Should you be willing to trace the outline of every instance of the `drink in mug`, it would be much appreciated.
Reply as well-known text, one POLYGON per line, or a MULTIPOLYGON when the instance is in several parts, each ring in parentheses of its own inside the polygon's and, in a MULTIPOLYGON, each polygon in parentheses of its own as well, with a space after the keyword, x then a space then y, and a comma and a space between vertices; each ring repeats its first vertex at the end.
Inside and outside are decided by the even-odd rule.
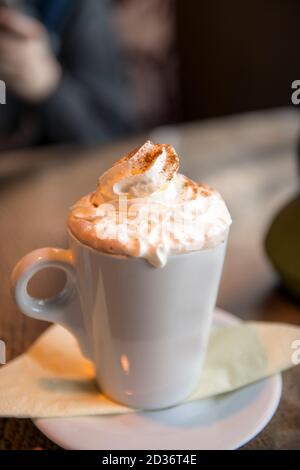
POLYGON ((23 312, 31 317, 62 324, 76 336, 84 356, 94 361, 97 381, 102 392, 115 401, 139 409, 159 409, 180 403, 193 392, 200 378, 221 274, 231 218, 224 202, 219 193, 205 185, 196 183, 179 173, 179 158, 172 146, 148 143, 126 155, 100 177, 96 191, 80 199, 71 209, 68 221, 70 250, 47 248, 34 251, 23 258, 15 268, 12 277, 15 300, 23 312), (27 285, 33 274, 46 267, 59 267, 67 273, 67 281, 63 290, 57 297, 42 301, 32 298, 27 291, 27 285))

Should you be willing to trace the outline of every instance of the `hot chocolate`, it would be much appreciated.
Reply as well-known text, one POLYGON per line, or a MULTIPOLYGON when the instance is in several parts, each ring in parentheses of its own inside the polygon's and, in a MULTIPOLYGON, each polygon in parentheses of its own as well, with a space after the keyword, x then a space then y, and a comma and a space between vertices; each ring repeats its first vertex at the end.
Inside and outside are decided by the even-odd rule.
POLYGON ((219 193, 206 185, 197 183, 179 173, 179 158, 174 148, 169 145, 157 144, 147 141, 143 146, 131 152, 116 163, 100 177, 96 191, 80 199, 71 209, 68 222, 69 228, 76 238, 95 249, 112 254, 146 258, 153 266, 160 267, 165 265, 169 256, 176 254, 213 248, 223 241, 231 222, 231 217, 224 202, 219 193))

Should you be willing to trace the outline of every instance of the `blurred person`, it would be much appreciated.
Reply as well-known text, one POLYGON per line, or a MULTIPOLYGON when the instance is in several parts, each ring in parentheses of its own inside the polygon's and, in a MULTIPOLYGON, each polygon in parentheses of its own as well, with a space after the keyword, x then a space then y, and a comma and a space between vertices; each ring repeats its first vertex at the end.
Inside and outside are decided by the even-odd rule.
POLYGON ((130 84, 134 98, 135 113, 138 117, 140 126, 147 129, 155 126, 177 122, 180 116, 180 96, 178 50, 176 39, 176 0, 113 0, 114 6, 114 12, 130 79, 130 84))
POLYGON ((125 134, 134 128, 134 122, 128 86, 111 17, 111 2, 107 0, 25 0, 17 7, 0 6, 0 79, 5 82, 7 89, 7 105, 0 105, 0 149, 19 147, 37 144, 71 142, 82 144, 92 144, 105 142, 125 134))

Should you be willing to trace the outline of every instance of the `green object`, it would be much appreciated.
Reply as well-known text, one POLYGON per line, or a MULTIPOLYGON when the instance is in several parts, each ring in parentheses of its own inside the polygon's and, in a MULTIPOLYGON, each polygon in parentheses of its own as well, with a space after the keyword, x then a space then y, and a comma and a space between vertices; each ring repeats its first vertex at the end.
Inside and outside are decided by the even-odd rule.
POLYGON ((267 234, 265 242, 266 251, 269 258, 274 267, 279 274, 283 284, 288 291, 300 299, 300 194, 295 199, 290 202, 287 206, 283 208, 275 218, 267 234))

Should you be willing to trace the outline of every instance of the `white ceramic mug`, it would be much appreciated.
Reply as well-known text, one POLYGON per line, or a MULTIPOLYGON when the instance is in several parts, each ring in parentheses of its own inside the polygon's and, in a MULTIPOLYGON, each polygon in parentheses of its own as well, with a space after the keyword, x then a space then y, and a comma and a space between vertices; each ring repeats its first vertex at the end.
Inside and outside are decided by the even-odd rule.
POLYGON ((170 257, 165 268, 155 268, 143 259, 109 255, 95 250, 83 244, 70 234, 70 250, 47 248, 37 250, 24 257, 15 267, 12 277, 14 298, 20 309, 30 317, 61 324, 71 331, 78 340, 83 354, 94 362, 99 388, 111 399, 134 408, 147 409, 158 409, 174 405, 182 401, 192 393, 199 381, 221 274, 226 245, 226 241, 214 248, 170 257), (54 298, 43 300, 32 298, 27 291, 28 282, 35 273, 49 267, 60 268, 66 272, 67 282, 61 293, 54 298))

